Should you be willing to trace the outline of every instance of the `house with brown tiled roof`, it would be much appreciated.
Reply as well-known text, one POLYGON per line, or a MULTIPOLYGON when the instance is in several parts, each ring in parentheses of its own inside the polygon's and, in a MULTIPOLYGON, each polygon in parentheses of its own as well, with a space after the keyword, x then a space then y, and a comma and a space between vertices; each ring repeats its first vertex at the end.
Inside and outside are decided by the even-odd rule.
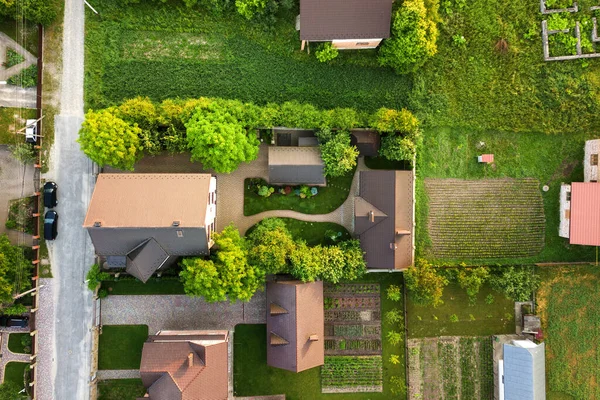
POLYGON ((300 0, 299 30, 303 50, 306 42, 318 42, 331 41, 334 47, 341 49, 350 49, 373 48, 377 47, 382 39, 389 38, 390 34, 392 7, 393 0, 300 0))
POLYGON ((143 345, 140 373, 142 381, 147 390, 145 400, 227 400, 229 391, 228 382, 228 351, 229 331, 161 331, 157 335, 149 336, 148 341, 143 345))
POLYGON ((280 368, 294 372, 299 372, 319 366, 324 365, 324 323, 323 282, 304 283, 300 281, 278 281, 267 283, 266 295, 267 299, 267 362, 269 366, 280 368))
POLYGON ((216 178, 208 174, 99 174, 83 226, 88 230, 97 255, 101 256, 109 267, 125 267, 128 273, 145 282, 157 271, 162 271, 172 264, 181 256, 195 256, 208 255, 212 244, 212 234, 215 229, 216 207, 216 178))
POLYGON ((569 239, 570 244, 600 246, 600 184, 598 180, 598 153, 600 153, 600 139, 587 141, 585 145, 584 172, 584 182, 574 182, 570 184, 562 183, 560 194, 560 215, 559 236, 569 239))
POLYGON ((361 247, 365 253, 365 260, 369 270, 401 270, 407 268, 413 264, 414 252, 414 184, 412 171, 397 171, 371 170, 360 172, 359 181, 359 195, 354 200, 354 233, 360 239, 361 247))

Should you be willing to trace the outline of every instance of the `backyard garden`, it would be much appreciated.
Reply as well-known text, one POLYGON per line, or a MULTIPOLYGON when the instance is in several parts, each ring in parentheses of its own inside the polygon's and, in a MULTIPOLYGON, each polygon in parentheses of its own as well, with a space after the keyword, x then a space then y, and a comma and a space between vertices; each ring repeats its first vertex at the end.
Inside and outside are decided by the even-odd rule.
POLYGON ((404 326, 401 276, 397 274, 370 274, 356 282, 325 287, 324 294, 326 349, 325 363, 323 367, 296 373, 266 366, 266 330, 264 325, 237 325, 234 337, 234 392, 236 396, 264 395, 285 393, 287 399, 374 399, 405 398, 406 392, 404 366, 404 326))
POLYGON ((598 366, 600 351, 597 344, 600 339, 600 311, 598 305, 600 298, 600 274, 598 266, 573 266, 571 267, 539 267, 538 272, 542 279, 542 283, 536 295, 537 311, 541 318, 546 348, 546 370, 548 394, 548 400, 569 399, 600 399, 600 389, 597 384, 600 378, 600 370, 598 366))

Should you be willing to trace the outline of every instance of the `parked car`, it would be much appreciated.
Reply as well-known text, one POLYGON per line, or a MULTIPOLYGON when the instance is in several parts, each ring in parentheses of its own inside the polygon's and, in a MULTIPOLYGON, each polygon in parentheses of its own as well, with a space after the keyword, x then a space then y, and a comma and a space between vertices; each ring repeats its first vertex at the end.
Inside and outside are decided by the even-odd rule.
POLYGON ((44 240, 53 240, 57 237, 57 233, 58 215, 56 211, 51 210, 51 211, 46 212, 44 219, 44 240))
POLYGON ((29 317, 17 317, 5 316, 1 316, 0 319, 0 327, 27 327, 28 325, 28 321, 29 317))
POLYGON ((26 122, 25 136, 26 142, 31 143, 36 143, 37 141, 37 124, 35 119, 27 119, 26 122))
POLYGON ((44 184, 43 199, 45 208, 53 208, 58 204, 57 199, 57 191, 58 185, 54 182, 49 181, 44 184))

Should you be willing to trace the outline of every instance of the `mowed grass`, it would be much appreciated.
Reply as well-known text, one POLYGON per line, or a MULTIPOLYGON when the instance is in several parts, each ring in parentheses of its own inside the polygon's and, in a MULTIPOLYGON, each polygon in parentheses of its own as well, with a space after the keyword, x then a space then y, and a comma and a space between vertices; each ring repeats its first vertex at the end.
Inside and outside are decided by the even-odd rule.
MULTIPOLYGON (((26 353, 24 349, 24 347, 22 343, 22 339, 26 337, 30 337, 30 333, 10 333, 9 335, 8 348, 11 352, 16 353, 25 353, 27 354, 31 352, 32 351, 30 351, 26 353)), ((29 347, 31 350, 31 345, 29 347)))
POLYGON ((536 179, 496 179, 474 180, 440 179, 425 179, 425 185, 429 199, 428 228, 431 244, 431 253, 435 259, 451 259, 455 260, 468 259, 512 258, 535 256, 544 248, 545 217, 540 185, 536 179))
POLYGON ((32 109, 24 109, 5 107, 0 107, 0 144, 6 144, 6 145, 19 143, 21 142, 25 142, 25 135, 16 134, 16 131, 24 127, 27 119, 32 119, 36 117, 36 110, 32 109))
MULTIPOLYGON (((478 130, 462 128, 436 128, 425 130, 423 143, 418 154, 417 167, 416 239, 417 255, 423 256, 432 261, 450 262, 446 260, 436 260, 431 251, 432 242, 427 230, 428 206, 429 199, 425 187, 425 178, 487 179, 504 178, 531 178, 539 181, 540 186, 549 185, 549 191, 541 193, 546 221, 544 247, 538 255, 530 257, 489 259, 486 263, 521 264, 548 261, 571 261, 592 260, 594 256, 593 248, 584 246, 571 246, 567 240, 558 236, 559 216, 559 195, 561 182, 583 181, 584 141, 596 136, 592 133, 585 134, 551 135, 536 133, 514 133, 478 130), (477 163, 476 155, 491 153, 495 156, 494 166, 477 163)), ((469 263, 478 263, 465 257, 462 261, 469 263)))
MULTIPOLYGON (((387 340, 383 340, 383 362, 384 392, 377 393, 321 394, 320 371, 319 367, 298 373, 288 371, 267 366, 266 359, 266 325, 236 325, 234 339, 234 396, 243 396, 285 394, 287 400, 302 400, 306 399, 317 400, 361 400, 406 399, 405 395, 395 395, 390 392, 390 380, 392 376, 396 376, 403 382, 405 378, 404 342, 392 347, 387 340), (392 354, 399 355, 400 363, 395 365, 390 363, 389 359, 392 354)), ((402 286, 402 278, 400 274, 378 273, 372 273, 359 282, 378 282, 381 286, 381 308, 383 313, 395 308, 402 310, 403 306, 402 301, 396 302, 391 301, 385 297, 385 292, 391 284, 402 286)), ((403 321, 394 325, 382 324, 383 334, 391 329, 403 333, 403 321)))
POLYGON ((244 196, 244 215, 248 216, 271 210, 290 210, 308 214, 326 214, 335 210, 341 206, 348 197, 355 171, 340 177, 331 178, 327 178, 327 182, 325 187, 317 187, 318 194, 310 198, 301 198, 297 196, 293 192, 288 195, 280 194, 276 192, 269 197, 263 197, 258 195, 250 186, 250 179, 245 179, 244 196))
POLYGON ((144 396, 146 392, 145 388, 142 383, 141 379, 120 379, 116 380, 105 380, 99 381, 97 385, 98 389, 98 400, 135 400, 144 396))
POLYGON ((155 277, 151 277, 146 283, 144 283, 136 279, 123 279, 116 281, 103 281, 101 289, 107 290, 110 295, 162 295, 185 294, 183 284, 178 277, 163 277, 159 278, 155 277))
POLYGON ((484 336, 496 334, 505 334, 514 333, 515 329, 514 310, 514 302, 506 299, 504 295, 491 289, 487 284, 483 285, 474 304, 470 304, 466 291, 455 282, 451 282, 445 287, 442 299, 445 303, 437 307, 419 305, 415 303, 408 297, 407 308, 407 316, 408 338, 416 338, 442 336, 484 336), (487 304, 485 300, 488 295, 493 296, 493 304, 487 304), (455 314, 458 318, 458 322, 451 322, 450 317, 455 314))
POLYGON ((575 266, 573 267, 541 267, 536 270, 542 279, 542 284, 536 295, 538 313, 541 317, 546 347, 546 371, 549 399, 562 399, 566 398, 591 400, 600 399, 600 388, 597 383, 600 379, 600 349, 597 345, 600 337, 600 270, 598 266, 575 266))
POLYGON ((130 369, 139 369, 140 367, 143 344, 148 339, 148 326, 144 325, 103 325, 99 341, 98 370, 130 369))
MULTIPOLYGON (((186 8, 181 1, 152 2, 124 5, 118 0, 106 0, 97 6, 103 20, 89 12, 86 22, 86 107, 97 108, 105 107, 139 95, 157 100, 205 96, 231 98, 263 104, 269 102, 279 103, 291 100, 310 103, 323 108, 341 106, 370 111, 384 105, 393 108, 400 108, 407 105, 407 95, 411 86, 409 77, 396 75, 392 70, 377 67, 376 58, 371 51, 368 56, 357 54, 354 61, 329 64, 319 63, 313 53, 300 52, 300 42, 294 25, 297 10, 280 15, 276 24, 267 29, 259 24, 247 21, 233 10, 220 17, 213 16, 199 8, 186 8)), ((352 59, 351 53, 340 57, 347 60, 352 59)))
POLYGON ((4 374, 4 382, 12 382, 20 388, 25 388, 24 380, 24 376, 25 370, 29 368, 30 363, 16 362, 10 362, 5 365, 4 374))
MULTIPOLYGON (((334 241, 337 242, 350 239, 351 237, 346 228, 338 224, 329 222, 313 222, 303 221, 291 218, 280 218, 285 224, 290 233, 295 240, 304 240, 309 246, 322 245, 330 245, 335 242, 325 234, 335 232, 337 239, 334 241), (339 236, 336 234, 342 234, 339 236)), ((249 228, 245 233, 246 237, 254 228, 256 225, 249 228)))

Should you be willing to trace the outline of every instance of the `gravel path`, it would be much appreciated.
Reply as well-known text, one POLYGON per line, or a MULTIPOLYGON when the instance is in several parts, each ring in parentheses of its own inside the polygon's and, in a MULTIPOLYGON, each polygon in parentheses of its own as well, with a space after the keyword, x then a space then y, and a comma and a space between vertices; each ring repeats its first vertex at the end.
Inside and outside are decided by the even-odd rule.
POLYGON ((8 348, 9 332, 2 332, 1 337, 2 343, 0 352, 2 356, 0 359, 0 383, 4 381, 4 369, 6 365, 10 362, 21 362, 30 363, 30 355, 28 354, 12 353, 8 348))
POLYGON ((122 379, 140 379, 140 369, 135 370, 99 370, 97 373, 97 377, 99 380, 122 379))
POLYGON ((227 302, 207 303, 201 298, 194 298, 183 295, 111 295, 101 301, 101 325, 118 325, 133 324, 148 325, 150 335, 154 334, 161 330, 189 330, 193 329, 202 330, 233 330, 236 325, 242 323, 259 324, 266 323, 266 300, 264 291, 260 291, 247 303, 239 303, 231 304, 227 302))
POLYGON ((54 354, 53 356, 55 327, 54 314, 54 279, 50 278, 40 279, 40 285, 43 286, 39 290, 39 308, 35 315, 36 321, 36 328, 38 332, 36 337, 37 351, 36 385, 36 398, 42 400, 49 399, 53 399, 53 378, 54 354))

